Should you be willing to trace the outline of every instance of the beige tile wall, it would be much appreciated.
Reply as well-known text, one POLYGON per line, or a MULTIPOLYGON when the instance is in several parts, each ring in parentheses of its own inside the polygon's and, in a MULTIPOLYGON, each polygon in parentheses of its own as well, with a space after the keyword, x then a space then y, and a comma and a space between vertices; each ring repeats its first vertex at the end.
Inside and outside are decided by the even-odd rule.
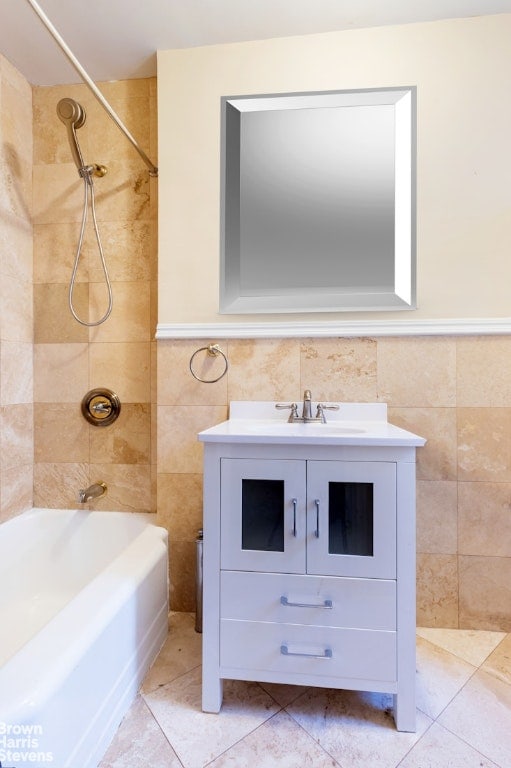
MULTIPOLYGON (((158 342, 158 516, 170 530, 172 599, 175 609, 194 610, 194 539, 202 518, 202 447, 195 437, 198 431, 226 418, 230 399, 297 400, 304 388, 311 388, 315 400, 384 401, 389 405, 389 419, 428 438, 426 447, 418 451, 417 476, 418 624, 433 626, 511 630, 511 337, 449 338, 422 337, 416 338, 265 340, 232 340, 220 342, 230 361, 229 373, 216 384, 200 384, 189 374, 188 363, 192 353, 207 342, 199 339, 158 342)), ((204 375, 213 376, 221 362, 208 360, 203 354, 204 375)))
POLYGON ((31 87, 6 59, 0 55, 0 523, 32 506, 33 427, 32 322, 32 99, 31 87))
MULTIPOLYGON (((34 431, 34 503, 39 506, 60 507, 75 506, 78 489, 101 479, 108 484, 108 495, 93 504, 94 508, 141 511, 155 510, 154 434, 155 352, 153 346, 156 312, 156 180, 151 179, 142 161, 85 85, 33 88, 34 140, 34 431), (65 128, 56 115, 57 102, 64 97, 76 98, 87 111, 86 124, 76 132, 85 162, 103 164, 109 169, 105 177, 95 179, 96 213, 106 261, 112 283, 114 302, 112 314, 105 323, 91 329, 81 325, 72 317, 68 307, 68 286, 78 242, 83 200, 83 184, 72 161, 65 128), (121 416, 112 426, 101 428, 90 426, 81 415, 80 404, 88 389, 104 387, 114 390, 121 399, 121 416)), ((98 84, 101 90, 145 151, 156 159, 156 79, 145 79, 98 84)), ((89 213, 89 220, 74 293, 74 305, 80 316, 91 321, 102 316, 108 304, 103 272, 89 213)))

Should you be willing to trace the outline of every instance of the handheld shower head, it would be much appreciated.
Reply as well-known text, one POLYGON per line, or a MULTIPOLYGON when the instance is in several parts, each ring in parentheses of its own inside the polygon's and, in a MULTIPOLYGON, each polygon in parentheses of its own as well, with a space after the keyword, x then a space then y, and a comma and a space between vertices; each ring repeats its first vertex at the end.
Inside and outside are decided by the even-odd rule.
POLYGON ((79 173, 85 166, 76 135, 76 129, 81 128, 84 124, 86 120, 86 114, 84 108, 77 102, 70 98, 62 98, 57 105, 57 114, 60 119, 65 125, 67 130, 70 147, 73 158, 79 173))

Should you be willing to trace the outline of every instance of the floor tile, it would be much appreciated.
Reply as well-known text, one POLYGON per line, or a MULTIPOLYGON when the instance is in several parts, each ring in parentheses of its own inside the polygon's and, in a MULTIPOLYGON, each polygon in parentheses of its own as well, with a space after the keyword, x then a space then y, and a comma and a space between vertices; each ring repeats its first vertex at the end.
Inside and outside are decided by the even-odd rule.
POLYGON ((430 642, 435 644, 475 666, 481 665, 488 656, 507 635, 502 632, 475 630, 441 629, 437 628, 417 628, 417 635, 430 642))
POLYGON ((500 768, 495 763, 483 757, 480 753, 438 724, 434 723, 416 746, 412 749, 399 766, 399 768, 500 768))
POLYGON ((263 682, 258 684, 282 707, 286 707, 306 691, 308 690, 309 686, 290 685, 263 682))
POLYGON ((396 730, 391 711, 392 696, 385 694, 379 694, 312 688, 287 708, 288 713, 344 768, 395 768, 424 732, 432 721, 421 712, 417 712, 417 733, 403 733, 396 730))
POLYGON ((201 712, 201 669, 197 668, 157 690, 144 694, 144 699, 182 762, 185 768, 201 768, 246 736, 278 711, 279 707, 274 701, 257 683, 240 681, 225 681, 223 706, 219 714, 210 714, 201 712))
POLYGON ((285 712, 279 712, 241 741, 226 752, 211 764, 211 768, 274 768, 278 766, 282 768, 338 768, 339 764, 329 755, 285 712))
POLYGON ((146 676, 142 688, 142 692, 146 693, 168 683, 183 674, 200 665, 201 661, 202 635, 194 631, 195 619, 194 614, 174 612, 169 615, 169 633, 166 641, 157 659, 146 676))
POLYGON ((441 648, 418 637, 417 642, 417 660, 416 697, 417 707, 434 719, 438 716, 476 671, 475 667, 441 648))
POLYGON ((441 715, 439 722, 488 758, 503 768, 511 766, 511 686, 484 672, 478 671, 441 715))
POLYGON ((144 702, 139 695, 123 720, 116 735, 98 768, 162 768, 181 768, 181 764, 157 723, 144 702))
POLYGON ((511 685, 511 635, 508 635, 488 658, 482 667, 484 671, 511 685))

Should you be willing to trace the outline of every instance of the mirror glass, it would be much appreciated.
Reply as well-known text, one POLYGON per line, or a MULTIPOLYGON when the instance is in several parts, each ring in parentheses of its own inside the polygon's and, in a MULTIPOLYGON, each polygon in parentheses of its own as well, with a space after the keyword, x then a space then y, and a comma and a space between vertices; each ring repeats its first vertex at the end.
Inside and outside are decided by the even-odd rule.
POLYGON ((297 312, 415 309, 415 88, 402 88, 298 94, 224 97, 222 101, 222 167, 220 312, 226 313, 297 312))

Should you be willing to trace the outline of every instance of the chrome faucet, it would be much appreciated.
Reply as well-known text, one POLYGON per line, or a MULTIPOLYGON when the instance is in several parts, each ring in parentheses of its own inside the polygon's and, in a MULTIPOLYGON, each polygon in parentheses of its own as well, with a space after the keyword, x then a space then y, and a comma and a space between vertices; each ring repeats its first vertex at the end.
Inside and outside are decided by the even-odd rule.
POLYGON ((301 423, 317 422, 326 423, 325 410, 339 410, 339 405, 326 405, 322 403, 318 403, 315 417, 312 416, 312 401, 311 390, 305 389, 303 397, 302 413, 301 418, 298 414, 298 407, 297 403, 283 404, 285 403, 277 403, 274 408, 281 409, 290 409, 290 415, 288 419, 288 423, 303 422, 301 423))
POLYGON ((107 492, 107 486, 103 481, 90 485, 87 489, 80 489, 78 492, 78 503, 87 503, 93 499, 98 498, 102 496, 107 492))

